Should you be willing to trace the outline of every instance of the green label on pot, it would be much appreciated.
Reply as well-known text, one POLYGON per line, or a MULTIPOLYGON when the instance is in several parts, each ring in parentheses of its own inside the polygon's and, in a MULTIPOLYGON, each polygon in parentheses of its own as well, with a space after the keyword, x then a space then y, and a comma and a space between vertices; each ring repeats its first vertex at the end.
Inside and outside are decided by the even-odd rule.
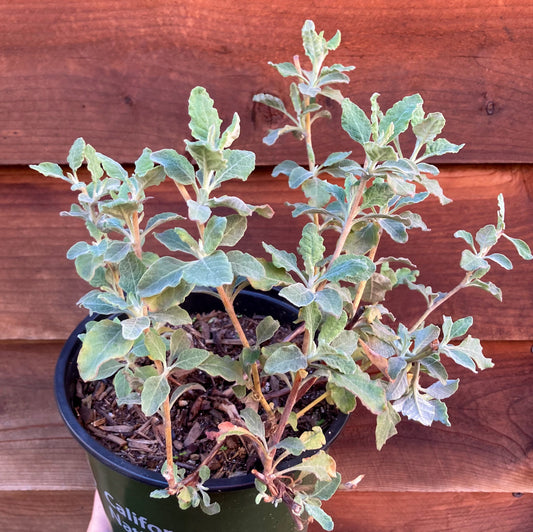
POLYGON ((111 519, 115 531, 115 525, 118 524, 126 532, 139 532, 143 531, 154 532, 174 532, 168 529, 160 527, 152 523, 149 523, 146 517, 138 515, 128 507, 124 507, 118 503, 112 495, 108 492, 104 491, 103 503, 107 506, 107 512, 111 519))

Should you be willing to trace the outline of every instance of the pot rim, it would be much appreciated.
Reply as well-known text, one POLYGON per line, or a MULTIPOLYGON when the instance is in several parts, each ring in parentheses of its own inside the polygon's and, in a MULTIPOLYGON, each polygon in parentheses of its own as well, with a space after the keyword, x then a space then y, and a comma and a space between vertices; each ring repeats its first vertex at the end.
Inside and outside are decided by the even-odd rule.
MULTIPOLYGON (((81 424, 73 410, 71 403, 73 388, 70 378, 72 374, 77 372, 76 359, 82 344, 78 336, 85 332, 87 323, 91 321, 105 319, 104 315, 90 315, 81 321, 67 339, 61 351, 56 365, 54 379, 54 386, 56 402, 61 416, 68 429, 84 450, 96 458, 109 468, 125 476, 145 483, 159 489, 167 487, 167 483, 159 471, 154 471, 133 464, 106 448, 90 435, 81 424)), ((213 491, 226 491, 253 487, 256 476, 251 473, 220 479, 210 479, 205 483, 206 487, 213 491)), ((278 305, 295 317, 296 309, 291 305, 273 295, 248 290, 244 290, 238 295, 252 297, 266 303, 278 305)), ((330 445, 342 430, 349 416, 340 412, 324 433, 326 440, 325 449, 330 445)), ((288 467, 319 450, 308 452, 287 461, 288 467)), ((204 294, 203 291, 196 294, 204 294)))

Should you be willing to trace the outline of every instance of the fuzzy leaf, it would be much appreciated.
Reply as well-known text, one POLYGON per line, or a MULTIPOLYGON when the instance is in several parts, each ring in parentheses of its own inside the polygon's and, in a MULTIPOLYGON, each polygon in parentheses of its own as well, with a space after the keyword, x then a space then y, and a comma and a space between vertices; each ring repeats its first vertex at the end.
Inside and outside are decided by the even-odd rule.
POLYGON ((144 330, 150 327, 150 319, 145 316, 141 317, 131 318, 121 321, 123 337, 128 340, 136 340, 142 334, 144 330))
POLYGON ((276 64, 269 62, 271 66, 275 67, 279 74, 284 77, 296 76, 299 77, 300 75, 294 64, 289 62, 280 63, 276 64))
POLYGON ((185 370, 190 370, 197 369, 201 364, 205 362, 210 355, 210 353, 204 349, 194 348, 185 348, 187 349, 180 350, 178 354, 176 359, 175 364, 178 368, 185 370))
POLYGON ((322 260, 325 252, 324 240, 318 231, 316 224, 312 223, 307 223, 302 230, 302 236, 299 243, 298 252, 303 259, 307 272, 311 275, 313 274, 316 264, 322 260))
POLYGON ((460 263, 461 268, 467 271, 474 271, 479 269, 483 269, 488 267, 487 261, 483 258, 473 253, 469 249, 463 250, 460 263))
POLYGON ((201 259, 188 263, 183 270, 183 276, 184 280, 191 284, 212 287, 217 287, 222 285, 231 283, 233 280, 233 275, 230 263, 227 257, 222 251, 219 250, 214 253, 201 259))
POLYGON ((340 411, 347 414, 353 411, 356 407, 356 400, 354 395, 350 392, 344 388, 329 383, 328 388, 331 399, 340 411))
POLYGON ((128 293, 136 293, 138 284, 147 269, 141 260, 131 251, 120 263, 119 266, 120 279, 119 283, 120 287, 128 293))
POLYGON ((341 314, 343 310, 343 302, 341 297, 337 291, 329 288, 324 288, 316 293, 315 297, 315 301, 323 312, 330 314, 336 317, 336 318, 340 318, 341 314))
POLYGON ((309 500, 304 501, 304 506, 306 511, 312 519, 314 519, 324 530, 328 531, 332 531, 334 528, 334 524, 332 519, 320 506, 310 503, 309 500))
POLYGON ((247 222, 246 217, 235 214, 233 214, 226 217, 226 226, 221 242, 220 240, 219 246, 223 246, 232 247, 236 245, 241 239, 244 235, 246 231, 247 226, 247 222))
POLYGON ((186 149, 192 156, 197 163, 202 172, 205 175, 211 171, 221 171, 226 167, 227 161, 224 155, 223 150, 215 148, 203 141, 192 142, 190 141, 186 141, 186 149))
POLYGON ((307 366, 307 359, 298 347, 293 344, 287 344, 276 348, 268 357, 263 369, 265 373, 272 375, 298 371, 300 369, 305 369, 307 366))
MULTIPOLYGON (((277 110, 281 112, 286 113, 285 103, 279 98, 272 95, 263 93, 260 93, 253 96, 253 101, 266 105, 277 110)), ((297 73, 295 67, 290 63, 286 63, 292 67, 291 75, 296 75, 297 73)))
POLYGON ((434 140, 435 137, 441 133, 445 125, 445 119, 441 113, 430 113, 420 122, 414 125, 413 126, 413 132, 416 136, 420 144, 425 144, 426 142, 434 140))
POLYGON ((289 179, 288 183, 290 188, 295 189, 300 186, 309 179, 313 177, 313 172, 310 171, 300 166, 298 166, 290 172, 289 179))
POLYGON ((405 224, 399 221, 392 219, 384 218, 378 220, 379 224, 386 233, 396 242, 401 243, 405 243, 408 239, 408 235, 406 229, 405 224))
POLYGON ((237 250, 232 250, 227 253, 227 257, 230 263, 235 276, 240 276, 260 280, 265 276, 265 270, 261 263, 257 259, 251 255, 237 250))
POLYGON ((225 217, 212 216, 206 225, 203 237, 203 242, 204 252, 209 255, 216 250, 222 240, 226 228, 227 222, 225 217))
POLYGON ((223 149, 227 148, 239 137, 240 133, 240 118, 238 113, 234 113, 231 124, 226 129, 222 134, 219 143, 219 147, 223 149))
POLYGON ((440 156, 449 153, 458 153, 462 148, 465 144, 457 145, 453 144, 447 140, 443 138, 439 138, 433 141, 429 141, 426 145, 426 149, 424 154, 424 158, 434 156, 440 156))
POLYGON ((177 286, 183 277, 184 268, 188 264, 172 257, 162 257, 152 264, 142 276, 139 281, 138 286, 138 292, 141 297, 149 297, 161 293, 165 288, 177 286))
POLYGON ((105 171, 109 177, 121 180, 125 180, 128 176, 127 172, 120 164, 109 157, 101 153, 96 153, 97 157, 105 171))
POLYGON ((169 395, 171 390, 167 380, 166 376, 163 374, 148 378, 144 383, 143 389, 141 393, 141 406, 143 413, 147 416, 151 416, 155 414, 169 395))
POLYGON ((100 290, 92 290, 83 296, 77 303, 77 305, 82 306, 87 309, 92 313, 107 315, 112 314, 116 312, 121 309, 113 304, 103 300, 99 297, 103 294, 100 290))
POLYGON ((217 140, 220 135, 220 127, 222 123, 217 111, 214 107, 214 103, 204 87, 196 87, 190 92, 189 103, 189 115, 191 119, 189 125, 192 136, 198 140, 204 141, 208 141, 212 134, 217 140), (212 128, 214 133, 209 133, 212 128))
POLYGON ((416 109, 424 103, 419 93, 413 95, 407 96, 400 101, 394 104, 386 113, 379 125, 380 134, 384 134, 389 128, 390 124, 394 124, 394 134, 392 138, 396 137, 407 129, 410 121, 416 109))
POLYGON ((68 154, 67 161, 70 167, 74 173, 80 168, 83 162, 84 158, 85 143, 84 139, 80 137, 75 140, 70 149, 68 154))
POLYGON ((502 300, 502 293, 501 289, 492 282, 485 282, 478 279, 473 279, 475 280, 470 281, 469 285, 480 288, 488 292, 501 302, 502 300))
POLYGON ((214 377, 219 376, 230 382, 236 382, 239 384, 244 384, 243 377, 243 369, 240 363, 228 356, 220 357, 221 356, 211 354, 200 366, 199 368, 214 377))
POLYGON ((264 259, 260 258, 259 261, 263 266, 265 273, 264 277, 260 280, 248 279, 253 288, 264 291, 267 291, 276 286, 290 285, 293 281, 292 277, 282 268, 278 268, 264 259))
POLYGON ((256 330, 256 345, 260 345, 265 342, 272 338, 279 328, 281 324, 276 320, 271 317, 272 316, 267 316, 257 325, 256 330))
POLYGON ((336 465, 334 459, 324 451, 320 450, 315 454, 308 458, 304 458, 301 463, 296 466, 290 468, 284 471, 290 471, 294 470, 303 472, 307 474, 313 474, 318 480, 329 481, 336 477, 336 465))
POLYGON ((162 233, 155 234, 156 239, 171 251, 181 251, 192 255, 196 257, 199 253, 198 248, 198 244, 190 234, 182 227, 179 227, 167 230, 162 233))
POLYGON ((346 281, 353 283, 359 283, 368 280, 375 270, 375 266, 371 260, 364 256, 350 255, 342 255, 331 263, 329 268, 323 278, 333 282, 346 281))
POLYGON ((504 234, 502 235, 509 240, 514 246, 516 250, 523 259, 528 260, 532 260, 533 256, 529 247, 524 241, 516 238, 512 238, 504 234))
POLYGON ((251 433, 258 437, 263 441, 265 441, 265 425, 259 414, 250 408, 246 408, 240 412, 240 414, 245 423, 246 426, 251 433))
POLYGON ((433 403, 425 398, 419 393, 416 391, 403 399, 395 403, 395 408, 400 410, 407 418, 418 422, 426 426, 430 426, 435 418, 435 407, 433 403))
POLYGON ((255 155, 252 151, 238 150, 225 150, 224 155, 227 161, 227 164, 225 168, 217 172, 215 177, 217 184, 234 178, 246 181, 249 176, 255 168, 255 155))
POLYGON ((62 179, 66 181, 70 181, 63 173, 63 171, 60 166, 55 163, 45 162, 36 165, 30 165, 30 168, 37 171, 43 175, 47 177, 52 177, 62 179))
POLYGON ((298 456, 302 454, 306 449, 304 443, 299 438, 293 437, 288 437, 280 441, 276 446, 277 448, 281 448, 287 451, 294 456, 298 456))
POLYGON ((352 102, 347 98, 345 98, 342 103, 342 127, 349 135, 355 141, 362 145, 370 140, 371 132, 371 125, 370 121, 362 109, 352 102))
POLYGON ((375 434, 376 438, 376 446, 378 450, 381 450, 383 446, 389 438, 397 434, 396 426, 401 420, 400 416, 388 402, 387 407, 384 412, 378 414, 375 434))
POLYGON ((78 356, 78 368, 82 379, 86 381, 94 380, 98 377, 100 368, 107 362, 124 357, 130 350, 134 342, 123 338, 121 324, 110 320, 103 320, 95 323, 86 334, 84 338, 82 347, 78 356))
POLYGON ((272 255, 273 264, 278 268, 281 268, 287 271, 298 271, 296 256, 292 253, 283 250, 279 250, 273 246, 263 242, 263 247, 266 251, 272 255))
POLYGON ((188 215, 190 220, 199 222, 203 224, 207 222, 211 215, 211 209, 206 205, 199 203, 194 200, 187 200, 188 211, 188 215))
POLYGON ((184 156, 179 154, 174 149, 164 149, 151 153, 151 160, 156 163, 160 164, 164 167, 165 171, 169 177, 179 184, 188 185, 192 184, 195 179, 195 173, 194 168, 188 160, 184 156))
POLYGON ((166 365, 166 354, 167 350, 165 342, 153 328, 150 328, 145 335, 144 342, 150 359, 155 361, 156 360, 162 362, 166 365))
POLYGON ((459 230, 454 233, 454 237, 457 238, 461 238, 464 240, 474 249, 474 240, 472 234, 464 230, 459 230))
POLYGON ((507 270, 512 270, 513 266, 512 262, 505 255, 498 253, 494 253, 489 255, 488 256, 487 254, 486 259, 490 260, 496 263, 502 267, 507 270))
POLYGON ((315 298, 315 294, 301 283, 295 283, 281 289, 279 295, 284 298, 297 307, 303 307, 313 302, 315 298))
POLYGON ((365 407, 375 414, 378 414, 384 411, 386 407, 386 399, 384 390, 375 381, 371 380, 368 374, 364 372, 356 364, 356 371, 351 375, 346 375, 331 371, 331 379, 333 383, 348 390, 361 400, 365 407))
POLYGON ((498 239, 496 228, 494 225, 486 225, 486 226, 478 230, 475 238, 481 249, 486 249, 490 248, 496 244, 498 239))
POLYGON ((425 390, 426 393, 433 398, 441 400, 449 397, 457 391, 459 383, 458 379, 454 380, 449 380, 445 383, 437 382, 434 383, 425 390))

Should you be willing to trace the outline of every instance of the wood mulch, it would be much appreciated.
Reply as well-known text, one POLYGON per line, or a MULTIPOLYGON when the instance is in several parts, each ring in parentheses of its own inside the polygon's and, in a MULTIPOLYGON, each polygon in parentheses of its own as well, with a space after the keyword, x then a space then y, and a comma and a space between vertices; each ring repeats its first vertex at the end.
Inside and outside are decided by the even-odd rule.
MULTIPOLYGON (((77 384, 75 409, 83 426, 105 447, 133 464, 152 470, 159 470, 165 459, 164 428, 159 416, 145 417, 139 405, 117 405, 111 378, 101 381, 85 383, 80 380, 77 384)), ((186 381, 200 383, 207 391, 193 390, 183 395, 172 408, 172 420, 174 459, 177 466, 192 472, 209 453, 215 443, 205 435, 207 431, 217 431, 218 424, 236 417, 239 411, 248 406, 236 397, 226 381, 220 378, 214 378, 199 370, 186 374, 186 381)), ((241 345, 227 315, 219 310, 196 316, 192 325, 185 327, 194 347, 210 350, 222 356, 239 357, 241 345)), ((250 442, 238 437, 230 437, 209 465, 212 478, 223 478, 246 474, 257 465, 257 456, 250 442)), ((315 425, 327 427, 337 412, 334 407, 324 401, 299 419, 298 431, 310 430, 315 425)), ((263 382, 265 397, 277 407, 282 407, 289 391, 287 384, 272 375, 267 382, 263 382)), ((324 383, 317 382, 296 405, 295 412, 324 392, 324 383)), ((260 318, 241 317, 240 321, 251 343, 255 341, 255 329, 260 318)), ((281 326, 272 341, 281 341, 291 332, 291 328, 281 326)), ((294 434, 289 426, 286 434, 294 434)))

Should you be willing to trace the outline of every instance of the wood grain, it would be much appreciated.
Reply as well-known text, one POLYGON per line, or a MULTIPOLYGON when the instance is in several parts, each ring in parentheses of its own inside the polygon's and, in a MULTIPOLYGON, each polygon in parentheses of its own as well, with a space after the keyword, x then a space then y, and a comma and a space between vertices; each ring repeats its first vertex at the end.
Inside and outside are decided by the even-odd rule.
MULTIPOLYGON (((132 162, 145 145, 158 148, 180 145, 187 132, 186 101, 191 87, 205 85, 228 120, 236 110, 242 117, 242 146, 257 150, 260 164, 305 156, 301 146, 286 139, 273 150, 260 142, 267 128, 280 125, 280 117, 261 106, 252 104, 252 95, 267 91, 279 96, 287 95, 287 85, 267 63, 290 61, 294 54, 302 54, 300 32, 304 19, 312 17, 328 39, 339 28, 344 40, 332 61, 357 66, 345 94, 368 110, 370 94, 380 92, 384 108, 408 94, 421 92, 428 112, 442 111, 447 118, 446 136, 455 143, 467 142, 467 148, 449 160, 465 162, 533 162, 533 152, 527 131, 533 117, 530 88, 533 77, 532 3, 522 0, 500 1, 450 0, 443 10, 440 1, 396 1, 393 8, 387 0, 368 3, 360 1, 313 2, 274 0, 266 4, 226 0, 94 1, 84 4, 70 0, 34 0, 0 3, 0 80, 2 125, 0 162, 6 164, 63 160, 73 139, 80 135, 121 161, 132 162)), ((353 147, 347 136, 339 138, 337 129, 324 122, 322 154, 353 147)), ((332 108, 336 124, 339 109, 332 108)))
MULTIPOLYGON (((516 498, 512 494, 462 493, 368 493, 355 492, 338 494, 324 505, 325 510, 331 513, 335 523, 335 532, 456 532, 460 531, 477 532, 522 532, 530 529, 533 521, 533 493, 516 498)), ((309 532, 318 532, 322 529, 316 523, 309 528, 309 532)))
MULTIPOLYGON (((531 424, 533 364, 529 342, 489 342, 485 344, 485 353, 494 359, 496 367, 475 376, 466 371, 450 370, 451 377, 461 377, 460 389, 448 402, 451 428, 438 425, 430 429, 407 421, 399 426, 399 434, 390 440, 380 452, 376 451, 374 437, 375 419, 360 406, 351 417, 343 432, 334 443, 331 450, 345 481, 366 474, 358 490, 365 492, 533 492, 533 428, 531 424)), ((54 361, 62 345, 56 342, 1 343, 0 361, 4 369, 0 380, 0 491, 39 491, 86 490, 92 488, 93 483, 84 454, 64 427, 55 408, 52 389, 54 361)))
MULTIPOLYGON (((85 314, 74 304, 90 288, 77 278, 73 264, 64 257, 73 242, 87 238, 83 225, 77 220, 59 217, 58 212, 68 209, 74 198, 68 187, 59 180, 45 179, 36 173, 23 167, 0 168, 0 223, 2 228, 0 282, 0 339, 64 339, 85 314)), ((461 228, 474 231, 486 224, 496 222, 496 195, 503 190, 507 203, 507 230, 511 236, 518 236, 533 244, 533 206, 530 193, 533 181, 533 167, 516 165, 488 166, 448 166, 442 170, 442 184, 446 194, 455 202, 442 208, 436 201, 429 201, 420 211, 432 232, 413 231, 406 246, 395 245, 385 238, 379 252, 381 256, 409 256, 423 273, 419 280, 439 290, 450 290, 462 277, 459 262, 463 242, 453 238, 454 231, 461 228)), ((513 340, 530 339, 533 328, 533 292, 530 288, 533 264, 519 260, 509 245, 503 243, 502 250, 513 258, 515 269, 509 273, 496 266, 489 276, 504 291, 504 302, 500 303, 487 293, 470 289, 466 295, 453 300, 435 315, 437 321, 443 313, 456 319, 465 315, 474 315, 476 319, 472 333, 488 340, 506 339, 513 340)), ((305 222, 304 218, 293 219, 284 201, 299 202, 299 195, 287 188, 284 178, 273 179, 268 169, 259 169, 247 183, 229 182, 221 193, 241 195, 246 201, 255 204, 269 203, 277 213, 272 221, 255 216, 250 219, 248 233, 242 242, 243 250, 258 254, 264 254, 261 244, 263 240, 289 251, 295 251, 299 239, 298 230, 305 222)), ((395 313, 409 324, 413 323, 424 309, 422 299, 407 291, 399 293, 396 300, 387 303, 395 313)), ((179 201, 172 185, 168 184, 153 190, 154 199, 148 202, 147 211, 152 212, 156 204, 158 210, 183 212, 183 205, 179 201)))
MULTIPOLYGON (((336 532, 427 532, 456 532, 460 530, 471 532, 522 532, 528 530, 533 518, 533 494, 525 494, 521 497, 515 497, 511 494, 463 493, 354 493, 340 493, 324 505, 334 518, 336 532)), ((90 516, 93 492, 89 491, 69 492, 40 491, 32 493, 0 492, 0 527, 3 532, 26 532, 30 531, 49 532, 85 532, 90 516)), ((323 530, 315 524, 310 527, 309 532, 318 532, 323 530)))
POLYGON ((0 491, 0 529, 4 532, 86 532, 91 513, 93 498, 93 490, 75 491, 36 491, 32 492, 0 491))

